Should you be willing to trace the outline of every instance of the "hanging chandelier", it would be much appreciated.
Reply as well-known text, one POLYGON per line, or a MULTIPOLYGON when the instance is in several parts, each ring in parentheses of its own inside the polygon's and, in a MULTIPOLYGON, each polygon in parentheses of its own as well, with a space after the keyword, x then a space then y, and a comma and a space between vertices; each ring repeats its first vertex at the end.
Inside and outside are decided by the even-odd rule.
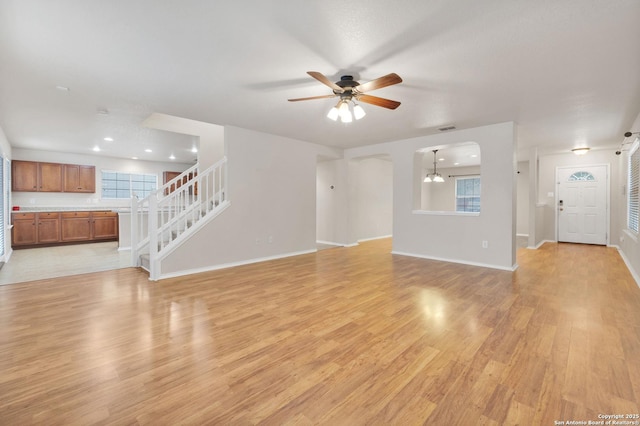
POLYGON ((437 172, 437 167, 436 154, 438 150, 437 149, 432 151, 434 156, 433 165, 434 165, 432 174, 427 173, 426 178, 425 176, 424 182, 436 182, 440 183, 445 181, 444 180, 440 173, 437 172))

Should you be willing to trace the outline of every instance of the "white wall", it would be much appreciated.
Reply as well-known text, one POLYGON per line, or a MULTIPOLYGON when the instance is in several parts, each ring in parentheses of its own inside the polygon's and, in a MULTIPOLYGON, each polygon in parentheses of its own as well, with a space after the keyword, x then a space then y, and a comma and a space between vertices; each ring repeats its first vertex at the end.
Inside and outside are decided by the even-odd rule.
POLYGON ((545 205, 538 208, 538 212, 542 212, 543 216, 542 221, 542 240, 555 241, 557 224, 556 197, 557 188, 556 177, 556 168, 562 166, 582 166, 606 164, 610 166, 610 184, 609 188, 610 202, 610 211, 614 213, 610 215, 610 225, 608 231, 610 243, 614 245, 618 244, 621 224, 619 215, 617 213, 623 205, 622 184, 619 171, 620 163, 620 158, 615 155, 615 149, 608 150, 593 150, 581 157, 569 152, 565 154, 539 156, 539 189, 538 196, 539 204, 545 205))
POLYGON ((365 240, 392 235, 393 219, 393 164, 390 158, 386 159, 374 158, 366 158, 351 162, 354 168, 353 197, 351 201, 354 216, 353 225, 356 240, 365 240))
POLYGON ((316 208, 316 239, 320 242, 335 244, 339 244, 341 233, 339 227, 341 223, 341 219, 347 212, 344 208, 344 199, 346 198, 347 186, 343 184, 344 180, 340 176, 343 160, 326 160, 317 162, 317 169, 316 192, 317 197, 316 208))
POLYGON ((225 127, 225 136, 228 164, 230 206, 219 216, 207 224, 195 235, 166 258, 161 265, 161 276, 169 276, 214 269, 225 266, 312 251, 316 250, 316 170, 318 154, 337 157, 335 149, 291 139, 232 127, 225 127))
POLYGON ((24 207, 84 207, 107 208, 130 207, 130 200, 101 200, 101 170, 154 174, 158 175, 158 184, 162 185, 163 171, 183 171, 193 165, 171 162, 157 162, 123 159, 93 155, 86 155, 13 148, 13 160, 35 161, 74 164, 91 165, 96 166, 96 193, 59 193, 37 192, 12 192, 13 205, 24 207))
POLYGON ((517 166, 518 170, 517 179, 517 205, 516 209, 517 213, 516 224, 516 234, 522 236, 529 235, 529 181, 530 177, 529 170, 529 162, 518 162, 517 166))
POLYGON ((488 126, 345 150, 345 158, 352 158, 380 154, 392 155, 394 166, 393 252, 398 253, 512 270, 516 263, 515 229, 516 223, 515 201, 516 185, 516 170, 515 153, 516 129, 513 122, 488 126), (413 182, 421 175, 421 168, 414 171, 415 153, 420 148, 438 149, 442 146, 474 141, 480 145, 482 162, 482 212, 477 216, 446 214, 414 214, 414 190, 421 187, 413 182), (482 248, 482 241, 488 241, 488 248, 482 248))

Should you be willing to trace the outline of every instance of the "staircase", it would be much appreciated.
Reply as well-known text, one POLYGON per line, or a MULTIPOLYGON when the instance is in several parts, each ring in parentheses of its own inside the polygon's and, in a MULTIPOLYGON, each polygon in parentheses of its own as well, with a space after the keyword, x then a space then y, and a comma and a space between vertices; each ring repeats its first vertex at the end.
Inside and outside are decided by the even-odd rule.
POLYGON ((193 166, 165 184, 142 200, 132 197, 131 210, 132 245, 132 259, 133 264, 148 270, 151 280, 158 280, 161 275, 161 261, 183 243, 201 227, 226 209, 230 204, 227 197, 227 160, 224 158, 204 171, 198 171, 198 165, 193 166))

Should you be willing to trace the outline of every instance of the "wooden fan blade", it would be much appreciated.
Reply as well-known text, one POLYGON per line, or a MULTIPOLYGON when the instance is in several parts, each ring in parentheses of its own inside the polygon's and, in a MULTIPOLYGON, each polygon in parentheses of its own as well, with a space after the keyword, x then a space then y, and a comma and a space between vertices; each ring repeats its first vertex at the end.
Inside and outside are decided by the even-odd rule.
POLYGON ((333 90, 338 93, 343 93, 344 89, 339 86, 333 82, 332 82, 320 72, 310 71, 306 72, 314 78, 329 87, 333 90))
POLYGON ((384 76, 366 83, 358 85, 353 90, 359 92, 357 93, 362 93, 400 83, 403 81, 398 75, 394 73, 389 74, 384 76))
POLYGON ((332 98, 336 96, 338 96, 334 94, 330 94, 332 95, 326 95, 309 97, 301 98, 288 99, 288 101, 292 102, 310 100, 319 99, 332 98))
POLYGON ((390 109, 396 109, 401 103, 397 101, 387 99, 369 95, 362 94, 357 96, 357 100, 366 103, 390 109))

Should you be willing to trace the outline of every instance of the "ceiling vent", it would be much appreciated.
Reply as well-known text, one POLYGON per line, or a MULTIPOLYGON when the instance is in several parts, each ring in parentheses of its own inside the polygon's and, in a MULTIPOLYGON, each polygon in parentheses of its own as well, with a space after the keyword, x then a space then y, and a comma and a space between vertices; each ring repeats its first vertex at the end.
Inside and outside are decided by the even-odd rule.
POLYGON ((451 126, 447 126, 437 129, 440 131, 445 132, 443 131, 448 131, 456 129, 457 128, 453 125, 449 125, 451 126))

